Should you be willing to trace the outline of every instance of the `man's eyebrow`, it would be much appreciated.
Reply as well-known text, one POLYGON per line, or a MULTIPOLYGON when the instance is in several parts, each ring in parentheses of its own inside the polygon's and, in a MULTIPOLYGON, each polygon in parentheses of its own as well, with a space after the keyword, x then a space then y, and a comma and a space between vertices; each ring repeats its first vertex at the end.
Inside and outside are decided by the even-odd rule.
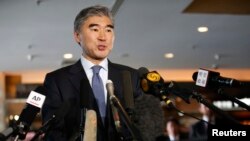
POLYGON ((98 24, 91 24, 90 23, 89 28, 96 26, 98 26, 98 24))
POLYGON ((112 25, 107 25, 107 27, 114 29, 114 26, 112 25))
MULTIPOLYGON (((90 28, 96 26, 100 26, 97 24, 90 24, 89 27, 90 28)), ((105 27, 107 27, 112 28, 113 30, 114 26, 110 24, 105 27)))

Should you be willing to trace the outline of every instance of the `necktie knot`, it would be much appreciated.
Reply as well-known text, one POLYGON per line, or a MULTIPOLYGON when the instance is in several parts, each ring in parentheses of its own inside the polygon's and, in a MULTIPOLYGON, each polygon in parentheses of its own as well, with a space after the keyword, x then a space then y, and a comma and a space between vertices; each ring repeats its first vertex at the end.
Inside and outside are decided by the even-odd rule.
POLYGON ((102 67, 98 65, 96 65, 92 67, 93 72, 94 74, 98 74, 100 70, 102 67))

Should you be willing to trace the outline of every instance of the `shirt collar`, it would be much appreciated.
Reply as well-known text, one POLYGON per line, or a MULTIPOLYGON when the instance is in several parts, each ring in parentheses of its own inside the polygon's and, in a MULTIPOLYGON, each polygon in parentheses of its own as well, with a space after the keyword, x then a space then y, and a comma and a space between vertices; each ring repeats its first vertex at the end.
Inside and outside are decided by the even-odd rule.
POLYGON ((213 124, 215 121, 215 117, 213 115, 210 119, 208 116, 204 115, 203 115, 202 119, 205 121, 206 121, 213 124))
MULTIPOLYGON (((83 68, 88 70, 92 68, 95 64, 94 64, 90 61, 86 59, 86 58, 81 55, 81 61, 83 68)), ((102 67, 103 69, 107 71, 108 71, 108 61, 106 57, 100 64, 97 65, 103 66, 102 67)))

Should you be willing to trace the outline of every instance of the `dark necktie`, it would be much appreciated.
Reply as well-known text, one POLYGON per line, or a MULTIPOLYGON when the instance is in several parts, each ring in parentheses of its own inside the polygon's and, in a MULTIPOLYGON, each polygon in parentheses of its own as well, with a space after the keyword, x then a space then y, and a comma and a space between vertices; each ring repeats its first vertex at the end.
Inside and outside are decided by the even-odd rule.
POLYGON ((104 92, 104 88, 101 77, 99 76, 99 72, 102 67, 98 65, 96 65, 92 67, 93 71, 92 83, 92 87, 94 94, 95 97, 98 105, 100 114, 102 119, 103 124, 105 120, 104 121, 106 114, 106 108, 104 92))

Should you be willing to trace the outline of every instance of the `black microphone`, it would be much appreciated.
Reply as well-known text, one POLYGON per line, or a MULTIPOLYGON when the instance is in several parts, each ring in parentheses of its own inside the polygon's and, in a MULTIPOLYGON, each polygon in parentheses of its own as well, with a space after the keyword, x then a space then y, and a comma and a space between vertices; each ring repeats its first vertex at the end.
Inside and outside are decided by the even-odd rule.
POLYGON ((163 79, 158 72, 154 71, 149 72, 146 68, 143 67, 138 69, 141 79, 141 86, 142 90, 146 93, 151 94, 157 97, 163 95, 161 94, 165 94, 166 90, 166 86, 163 79))
POLYGON ((67 101, 63 103, 61 107, 57 110, 55 112, 50 118, 51 119, 49 119, 38 129, 33 137, 30 141, 36 141, 36 140, 40 135, 44 133, 48 134, 50 130, 54 125, 59 123, 60 120, 63 120, 64 117, 67 113, 69 109, 70 111, 70 101, 67 101))
POLYGON ((30 126, 34 120, 38 112, 39 114, 40 110, 42 107, 45 100, 46 89, 42 86, 38 86, 34 91, 31 91, 31 92, 27 99, 26 104, 20 115, 18 120, 16 124, 11 127, 8 127, 7 129, 0 133, 0 140, 2 141, 6 140, 11 136, 16 136, 17 139, 21 139, 21 140, 25 139, 26 135, 29 130, 30 126))
POLYGON ((235 79, 230 78, 222 77, 219 72, 216 72, 204 69, 199 69, 198 72, 194 72, 192 77, 195 82, 196 80, 196 85, 199 86, 203 87, 207 87, 211 86, 212 87, 218 87, 222 86, 227 87, 239 87, 244 86, 243 82, 241 82, 235 79))
POLYGON ((192 91, 191 91, 187 89, 180 88, 176 83, 172 81, 169 83, 165 83, 163 79, 157 71, 153 71, 149 72, 147 69, 142 67, 138 69, 139 73, 141 77, 141 87, 143 91, 147 94, 150 94, 160 98, 161 101, 167 101, 167 96, 168 98, 169 94, 172 94, 181 98, 187 103, 189 104, 191 102, 189 101, 192 96, 192 91))
POLYGON ((122 71, 122 76, 123 80, 122 78, 123 82, 122 80, 123 88, 123 92, 125 103, 125 110, 128 112, 129 116, 133 116, 134 110, 133 112, 134 108, 134 103, 133 90, 132 86, 131 73, 128 71, 122 71))
POLYGON ((86 119, 87 113, 89 113, 90 109, 92 108, 90 104, 94 102, 93 100, 94 100, 91 94, 91 87, 89 82, 87 78, 83 78, 80 82, 80 93, 79 97, 80 109, 80 123, 79 128, 74 131, 74 132, 71 136, 69 140, 72 141, 79 140, 83 141, 84 140, 85 128, 86 124, 89 124, 89 120, 86 119))
MULTIPOLYGON (((196 81, 196 85, 198 86, 205 87, 211 87, 213 86, 217 88, 220 86, 231 87, 241 87, 245 85, 244 83, 234 79, 230 78, 221 77, 220 74, 220 73, 203 69, 199 69, 198 72, 195 72, 192 77, 193 77, 193 80, 196 81)), ((217 93, 225 97, 233 102, 237 103, 238 105, 250 111, 250 106, 249 106, 243 102, 232 96, 228 95, 224 93, 223 89, 220 88, 217 93)))
POLYGON ((91 91, 91 87, 88 80, 84 78, 84 79, 81 80, 80 85, 80 108, 82 109, 86 108, 84 109, 89 109, 90 107, 90 102, 91 98, 90 100, 91 96, 90 98, 91 94, 90 96, 91 91))
POLYGON ((81 111, 80 119, 81 117, 80 122, 80 126, 79 130, 80 130, 79 132, 80 140, 83 140, 84 136, 84 134, 85 120, 87 111, 90 107, 90 99, 91 87, 88 80, 85 78, 81 80, 80 85, 80 113, 81 111))

